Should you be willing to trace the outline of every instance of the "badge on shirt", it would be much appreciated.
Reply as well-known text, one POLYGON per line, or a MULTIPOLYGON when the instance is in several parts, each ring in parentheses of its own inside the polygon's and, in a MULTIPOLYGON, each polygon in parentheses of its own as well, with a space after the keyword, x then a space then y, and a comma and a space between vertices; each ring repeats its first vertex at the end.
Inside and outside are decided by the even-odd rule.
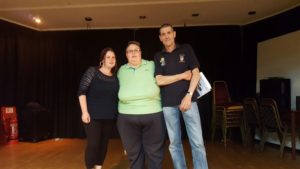
POLYGON ((160 60, 160 62, 161 66, 165 66, 166 65, 165 58, 162 56, 160 60))
POLYGON ((184 56, 186 55, 182 54, 179 54, 179 62, 183 63, 184 61, 185 63, 185 59, 184 56))

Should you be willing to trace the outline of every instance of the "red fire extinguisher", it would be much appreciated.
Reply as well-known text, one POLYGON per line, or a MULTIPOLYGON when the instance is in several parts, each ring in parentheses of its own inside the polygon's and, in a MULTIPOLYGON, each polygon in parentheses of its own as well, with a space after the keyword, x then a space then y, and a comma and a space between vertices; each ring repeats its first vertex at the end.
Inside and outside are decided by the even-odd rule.
POLYGON ((8 139, 9 143, 14 143, 18 142, 18 125, 17 120, 18 119, 14 118, 10 120, 10 127, 8 139))
POLYGON ((1 120, 3 121, 4 125, 4 131, 6 139, 9 144, 13 143, 17 143, 18 141, 18 124, 17 119, 16 108, 14 107, 2 107, 1 110, 1 120))

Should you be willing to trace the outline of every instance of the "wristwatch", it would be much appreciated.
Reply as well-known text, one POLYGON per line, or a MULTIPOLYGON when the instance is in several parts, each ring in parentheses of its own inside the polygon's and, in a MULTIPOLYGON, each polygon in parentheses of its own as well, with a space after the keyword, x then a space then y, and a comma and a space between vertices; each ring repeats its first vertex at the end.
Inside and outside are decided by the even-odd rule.
POLYGON ((193 93, 188 91, 187 90, 187 94, 191 96, 193 96, 193 93))

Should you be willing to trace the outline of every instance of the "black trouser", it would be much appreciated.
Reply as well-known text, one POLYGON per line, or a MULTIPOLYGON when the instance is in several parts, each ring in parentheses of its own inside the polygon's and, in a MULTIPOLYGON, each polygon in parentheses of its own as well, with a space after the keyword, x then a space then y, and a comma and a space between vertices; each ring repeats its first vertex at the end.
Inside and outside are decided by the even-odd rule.
POLYGON ((163 160, 164 152, 163 147, 164 149, 164 143, 166 131, 165 129, 165 125, 162 112, 158 112, 160 113, 156 113, 145 115, 131 115, 119 114, 117 124, 118 128, 122 141, 124 147, 127 153, 127 156, 130 162, 130 169, 141 169, 145 168, 145 157, 147 161, 147 169, 161 169, 163 160))
POLYGON ((94 167, 94 165, 103 165, 103 162, 105 158, 107 151, 108 142, 111 134, 112 128, 116 121, 112 120, 104 120, 100 119, 98 120, 91 120, 91 122, 87 124, 84 123, 84 127, 86 134, 87 140, 87 144, 85 154, 85 159, 86 169, 90 169, 94 167))

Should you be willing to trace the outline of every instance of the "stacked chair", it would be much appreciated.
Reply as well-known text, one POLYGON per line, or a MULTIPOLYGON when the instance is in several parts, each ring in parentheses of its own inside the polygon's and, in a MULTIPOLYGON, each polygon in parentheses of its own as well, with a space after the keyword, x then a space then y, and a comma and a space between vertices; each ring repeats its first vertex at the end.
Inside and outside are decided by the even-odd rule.
POLYGON ((290 134, 289 125, 286 125, 288 124, 282 122, 280 116, 278 108, 275 100, 271 98, 263 98, 261 101, 260 105, 260 109, 262 117, 262 125, 263 123, 262 135, 260 145, 260 149, 262 150, 264 149, 264 145, 267 137, 270 132, 277 132, 278 137, 280 141, 280 156, 283 157, 284 147, 285 149, 287 135, 290 134))
POLYGON ((258 131, 259 136, 261 137, 262 133, 262 130, 261 117, 258 104, 255 98, 245 98, 243 102, 244 113, 243 114, 243 120, 245 127, 245 145, 248 145, 253 142, 254 137, 255 135, 255 131, 258 131))
POLYGON ((222 134, 224 142, 225 150, 227 146, 227 135, 228 129, 233 128, 240 128, 242 138, 244 141, 244 126, 242 120, 243 105, 240 103, 236 103, 231 101, 231 99, 227 84, 225 81, 215 81, 213 84, 213 89, 212 120, 211 126, 212 130, 211 138, 213 142, 214 141, 215 133, 216 129, 218 128, 222 129, 222 134))

